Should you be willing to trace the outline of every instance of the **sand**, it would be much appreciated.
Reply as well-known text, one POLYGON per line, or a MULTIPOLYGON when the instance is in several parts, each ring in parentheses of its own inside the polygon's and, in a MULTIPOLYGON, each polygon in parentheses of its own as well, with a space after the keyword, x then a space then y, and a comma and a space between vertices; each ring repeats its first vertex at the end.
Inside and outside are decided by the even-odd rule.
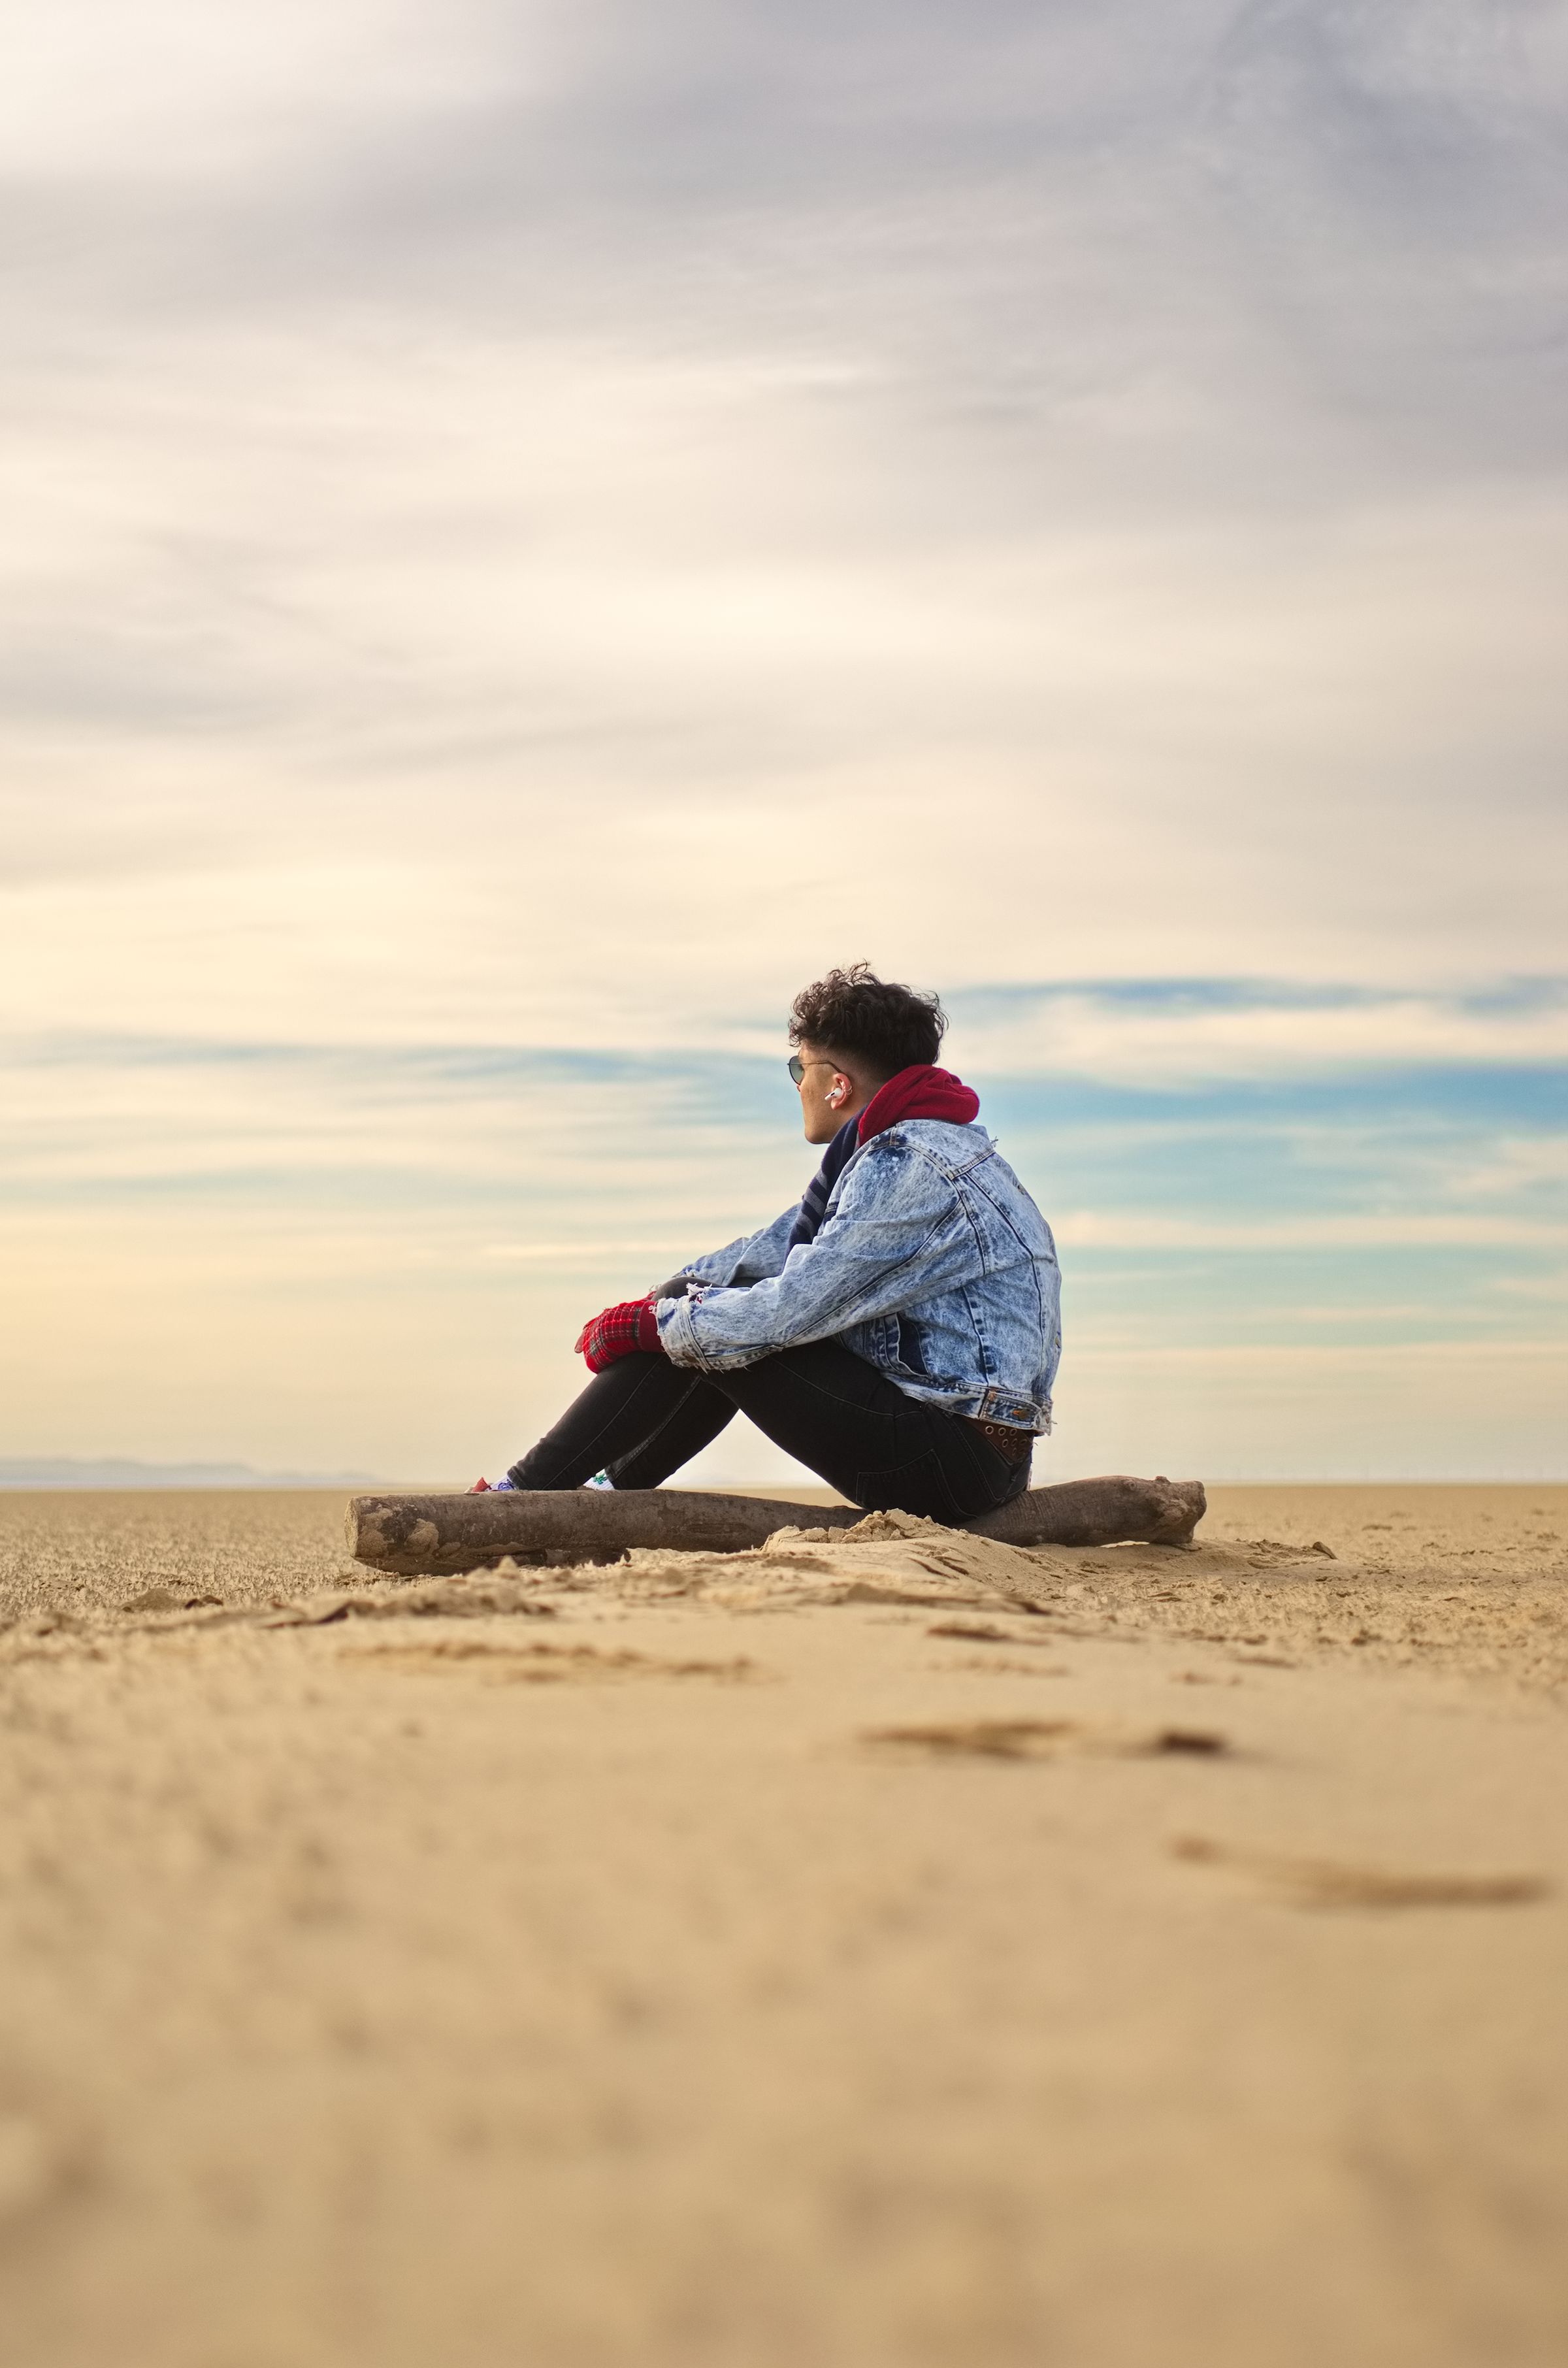
POLYGON ((1568 2356, 1568 1488, 1219 1489, 1194 1552, 1021 1553, 893 1520, 847 1543, 796 1536, 752 1557, 637 1556, 626 1566, 393 1588, 344 1563, 338 1498, 301 1495, 0 1497, 0 2329, 22 2368, 969 2368, 1551 2364, 1568 2356))

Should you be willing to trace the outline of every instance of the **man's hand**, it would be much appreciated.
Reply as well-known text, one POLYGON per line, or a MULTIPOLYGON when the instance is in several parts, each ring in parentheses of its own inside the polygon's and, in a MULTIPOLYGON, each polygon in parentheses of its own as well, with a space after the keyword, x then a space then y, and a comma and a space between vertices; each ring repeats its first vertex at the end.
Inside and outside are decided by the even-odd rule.
POLYGON ((607 1309, 586 1323, 574 1344, 575 1351, 583 1355, 591 1371, 597 1374, 617 1360, 634 1353, 662 1353, 653 1301, 652 1297, 619 1304, 607 1309))

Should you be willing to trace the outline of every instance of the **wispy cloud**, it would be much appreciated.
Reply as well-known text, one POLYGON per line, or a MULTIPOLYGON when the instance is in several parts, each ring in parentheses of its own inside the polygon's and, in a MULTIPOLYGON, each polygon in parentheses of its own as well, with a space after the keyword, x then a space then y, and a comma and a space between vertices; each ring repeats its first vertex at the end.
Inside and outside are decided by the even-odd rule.
POLYGON ((1568 1251, 1568 1217, 1555 1224, 1506 1216, 1412 1213, 1380 1215, 1370 1212, 1247 1224, 1151 1215, 1144 1212, 1070 1210, 1058 1216, 1056 1229, 1065 1248, 1206 1249, 1244 1254, 1289 1249, 1528 1248, 1568 1251))
POLYGON ((1259 1078, 1419 1067, 1568 1066, 1568 980, 1539 978, 1472 994, 1400 992, 1344 985, 1193 978, 1074 983, 960 992, 950 998, 976 1057, 1006 1073, 1067 1073, 1156 1084, 1230 1076, 1259 1078))

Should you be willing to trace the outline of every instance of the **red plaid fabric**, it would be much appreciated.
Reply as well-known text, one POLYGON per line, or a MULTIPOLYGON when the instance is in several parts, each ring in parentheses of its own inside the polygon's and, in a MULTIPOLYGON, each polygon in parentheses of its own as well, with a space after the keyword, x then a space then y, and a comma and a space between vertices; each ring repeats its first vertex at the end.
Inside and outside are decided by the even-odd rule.
POLYGON ((574 1344, 575 1351, 583 1355, 591 1371, 597 1374, 616 1360, 636 1352, 659 1353, 661 1348, 653 1298, 619 1304, 603 1311, 585 1325, 574 1344))

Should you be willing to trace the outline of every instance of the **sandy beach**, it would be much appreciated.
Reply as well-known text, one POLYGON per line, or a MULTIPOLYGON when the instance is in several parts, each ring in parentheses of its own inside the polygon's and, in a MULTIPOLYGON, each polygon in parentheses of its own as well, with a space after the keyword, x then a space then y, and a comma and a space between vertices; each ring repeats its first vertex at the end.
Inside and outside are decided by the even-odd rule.
POLYGON ((1568 1487, 1216 1488, 1194 1550, 1017 1551, 885 1518, 847 1540, 786 1534, 763 1552, 392 1586, 345 1561, 338 1495, 0 1496, 0 2321, 20 2368, 909 2368, 1204 2367, 1558 2368, 1568 2349, 1568 1487))

